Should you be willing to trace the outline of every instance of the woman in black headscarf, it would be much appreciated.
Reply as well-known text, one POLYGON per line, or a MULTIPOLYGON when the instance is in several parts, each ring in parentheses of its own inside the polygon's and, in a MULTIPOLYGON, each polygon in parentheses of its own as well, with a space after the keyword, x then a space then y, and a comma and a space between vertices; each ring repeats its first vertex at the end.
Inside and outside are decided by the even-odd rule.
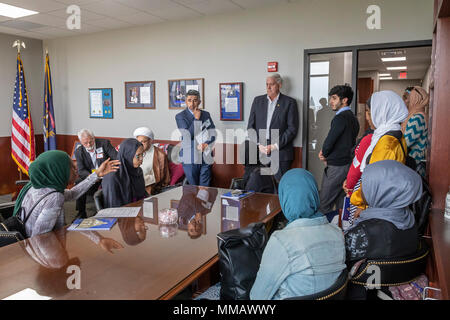
POLYGON ((139 141, 133 138, 124 140, 121 144, 118 155, 118 159, 120 162, 120 167, 118 171, 105 176, 102 182, 102 186, 104 199, 104 204, 105 208, 118 207, 140 200, 146 197, 145 184, 142 170, 140 167, 142 163, 144 155, 143 146, 139 141))

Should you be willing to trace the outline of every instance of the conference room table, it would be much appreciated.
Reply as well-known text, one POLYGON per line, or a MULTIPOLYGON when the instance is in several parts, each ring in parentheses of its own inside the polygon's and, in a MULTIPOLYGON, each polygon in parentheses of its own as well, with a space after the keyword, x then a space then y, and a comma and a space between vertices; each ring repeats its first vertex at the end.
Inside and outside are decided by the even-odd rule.
POLYGON ((257 193, 238 201, 221 198, 221 195, 231 190, 226 189, 191 186, 181 186, 129 205, 141 208, 137 218, 119 218, 115 225, 109 231, 67 231, 67 226, 63 229, 32 237, 23 241, 0 248, 0 300, 32 290, 37 294, 47 299, 153 299, 171 299, 213 267, 217 267, 218 257, 217 234, 228 230, 244 227, 253 222, 268 222, 281 211, 277 195, 257 193), (179 217, 178 224, 170 226, 160 225, 158 219, 158 211, 166 208, 177 208, 179 217), (196 236, 189 236, 187 223, 197 212, 201 214, 201 223, 196 236), (124 248, 107 250, 98 240, 102 238, 111 239, 106 243, 119 242, 124 248), (148 229, 144 232, 137 232, 142 221, 148 229))

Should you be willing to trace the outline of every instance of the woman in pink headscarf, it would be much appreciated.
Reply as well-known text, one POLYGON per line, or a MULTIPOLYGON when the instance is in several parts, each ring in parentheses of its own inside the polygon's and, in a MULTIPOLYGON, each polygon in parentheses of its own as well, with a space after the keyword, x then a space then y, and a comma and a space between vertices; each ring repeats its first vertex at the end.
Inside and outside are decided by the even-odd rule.
POLYGON ((408 148, 409 154, 416 162, 417 166, 416 171, 424 177, 426 172, 425 167, 426 160, 425 158, 427 143, 427 117, 426 108, 429 102, 429 95, 421 86, 414 86, 410 92, 407 106, 408 108, 409 114, 407 118, 402 124, 402 129, 408 148))

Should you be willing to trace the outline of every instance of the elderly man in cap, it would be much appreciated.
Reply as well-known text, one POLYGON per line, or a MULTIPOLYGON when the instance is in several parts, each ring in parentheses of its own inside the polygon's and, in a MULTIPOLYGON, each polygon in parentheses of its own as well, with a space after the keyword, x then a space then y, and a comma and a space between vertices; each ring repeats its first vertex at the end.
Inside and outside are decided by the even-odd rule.
POLYGON ((137 140, 143 144, 144 150, 144 155, 143 162, 141 166, 144 175, 145 185, 147 193, 153 195, 159 193, 163 187, 169 185, 170 181, 170 175, 168 159, 164 151, 153 145, 154 135, 150 129, 146 127, 139 127, 134 131, 133 135, 137 140))
POLYGON ((177 126, 182 135, 182 149, 180 153, 185 174, 190 185, 209 186, 211 182, 212 152, 212 146, 215 140, 215 126, 210 115, 207 111, 198 108, 201 102, 198 90, 189 90, 186 95, 186 109, 176 115, 176 120, 177 126))

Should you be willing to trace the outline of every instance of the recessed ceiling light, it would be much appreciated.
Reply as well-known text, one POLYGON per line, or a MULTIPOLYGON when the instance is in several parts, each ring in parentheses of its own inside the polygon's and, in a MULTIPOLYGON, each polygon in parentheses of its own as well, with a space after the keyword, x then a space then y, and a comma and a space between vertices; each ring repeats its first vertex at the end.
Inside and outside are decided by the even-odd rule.
POLYGON ((399 67, 387 67, 387 70, 407 70, 407 66, 401 66, 399 67))
POLYGON ((382 73, 378 75, 380 76, 378 77, 387 77, 392 75, 389 73, 382 73))
POLYGON ((2 3, 0 3, 0 16, 5 16, 11 18, 18 18, 36 14, 40 13, 35 11, 25 9, 18 7, 2 3))
POLYGON ((381 58, 382 61, 385 62, 403 61, 406 61, 406 57, 391 57, 389 58, 381 58))
POLYGON ((380 77, 380 80, 392 80, 392 77, 380 77))

